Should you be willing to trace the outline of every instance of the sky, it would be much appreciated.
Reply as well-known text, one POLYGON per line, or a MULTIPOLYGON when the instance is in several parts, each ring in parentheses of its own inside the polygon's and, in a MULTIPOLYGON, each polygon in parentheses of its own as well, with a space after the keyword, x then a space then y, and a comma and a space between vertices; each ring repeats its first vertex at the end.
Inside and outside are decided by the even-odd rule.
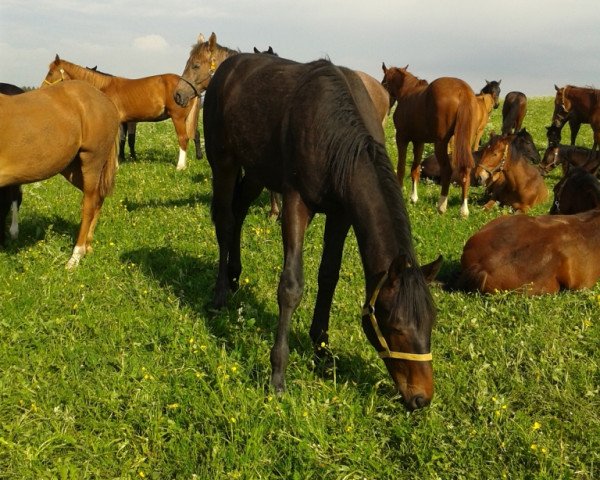
POLYGON ((214 31, 220 45, 246 52, 271 46, 280 56, 303 62, 326 57, 336 64, 367 72, 379 80, 383 77, 381 65, 405 67, 417 77, 430 81, 443 76, 458 77, 468 82, 477 94, 487 81, 501 80, 502 96, 516 89, 530 96, 553 96, 555 84, 600 87, 600 5, 597 0, 529 0, 486 2, 479 0, 440 1, 424 0, 278 0, 105 0, 1 0, 0 5, 0 81, 21 86, 39 86, 56 54, 68 61, 128 78, 135 78, 164 73, 182 73, 191 48, 201 33, 208 37, 214 31))

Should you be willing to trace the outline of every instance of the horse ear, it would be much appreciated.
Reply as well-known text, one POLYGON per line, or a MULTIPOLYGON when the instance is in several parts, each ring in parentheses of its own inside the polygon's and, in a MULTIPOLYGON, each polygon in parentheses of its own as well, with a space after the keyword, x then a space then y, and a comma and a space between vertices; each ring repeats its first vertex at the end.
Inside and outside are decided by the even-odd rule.
POLYGON ((387 71, 387 68, 384 62, 382 62, 382 69, 384 73, 387 71))
POLYGON ((439 255, 437 259, 430 263, 420 267, 423 274, 427 283, 430 283, 434 281, 440 270, 443 263, 443 256, 439 255))
POLYGON ((554 83, 554 87, 556 91, 558 91, 561 89, 555 84, 554 83))
POLYGON ((215 33, 213 32, 212 31, 211 35, 208 40, 211 50, 213 49, 217 42, 217 38, 215 33))
POLYGON ((60 62, 60 59, 58 54, 56 54, 54 62, 57 64, 60 62))
POLYGON ((260 53, 260 52, 255 46, 254 49, 254 53, 260 53))
POLYGON ((269 46, 268 50, 267 51, 268 54, 274 54, 274 52, 272 46, 269 46))
POLYGON ((500 80, 502 79, 498 80, 498 85, 500 85, 502 80, 500 80))
POLYGON ((203 34, 201 33, 200 33, 197 40, 198 43, 203 43, 205 42, 205 38, 203 34))
POLYGON ((409 65, 408 63, 402 70, 405 71, 408 69, 409 65))
POLYGON ((486 81, 486 85, 489 85, 490 83, 486 78, 485 83, 486 81))

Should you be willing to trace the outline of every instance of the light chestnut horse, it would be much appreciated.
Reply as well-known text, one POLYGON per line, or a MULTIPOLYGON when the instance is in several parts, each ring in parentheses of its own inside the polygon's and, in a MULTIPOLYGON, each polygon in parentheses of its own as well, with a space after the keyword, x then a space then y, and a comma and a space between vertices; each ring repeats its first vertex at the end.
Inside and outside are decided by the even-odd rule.
POLYGON ((534 216, 520 215, 499 217, 487 224, 466 242, 461 259, 462 270, 457 286, 462 290, 492 293, 517 290, 528 295, 555 293, 562 289, 580 289, 593 287, 600 276, 600 208, 573 215, 552 215, 534 216))
POLYGON ((72 255, 67 264, 67 268, 74 268, 90 249, 94 231, 104 199, 112 191, 117 164, 120 118, 114 103, 104 94, 84 81, 72 81, 59 84, 47 89, 40 89, 14 96, 0 96, 0 187, 30 183, 46 179, 60 173, 71 183, 83 192, 83 197, 80 229, 72 255))
POLYGON ((179 106, 173 99, 173 94, 180 78, 174 74, 165 74, 135 79, 131 79, 103 74, 62 59, 57 54, 55 60, 50 63, 48 72, 41 86, 46 87, 68 80, 76 79, 86 81, 106 94, 115 104, 119 113, 121 122, 148 122, 161 121, 171 117, 177 134, 179 145, 179 155, 176 169, 181 170, 187 168, 187 160, 186 155, 189 139, 197 139, 196 152, 197 158, 201 158, 202 154, 199 145, 199 135, 197 131, 199 104, 197 99, 184 107, 179 106))
POLYGON ((441 193, 438 203, 438 211, 443 214, 447 209, 447 202, 451 176, 453 169, 457 171, 461 179, 462 201, 460 212, 463 217, 468 216, 468 193, 470 182, 470 176, 474 163, 471 150, 477 127, 477 102, 474 92, 466 82, 457 78, 441 77, 431 83, 417 78, 404 68, 393 67, 389 68, 382 64, 384 75, 382 82, 392 99, 397 101, 397 106, 393 115, 398 153, 397 177, 402 186, 404 179, 408 144, 412 142, 414 158, 411 170, 412 186, 411 199, 414 204, 418 199, 417 187, 420 175, 420 164, 425 143, 434 143, 435 154, 440 164, 441 178, 441 193), (455 140, 451 165, 448 153, 448 143, 454 134, 455 140))
POLYGON ((490 198, 484 208, 488 209, 493 207, 496 202, 513 207, 517 211, 525 213, 532 207, 546 200, 548 196, 548 190, 539 169, 528 161, 528 157, 519 145, 519 134, 511 134, 509 135, 492 135, 488 144, 482 152, 481 159, 476 168, 475 174, 478 184, 486 186, 486 193, 490 198))

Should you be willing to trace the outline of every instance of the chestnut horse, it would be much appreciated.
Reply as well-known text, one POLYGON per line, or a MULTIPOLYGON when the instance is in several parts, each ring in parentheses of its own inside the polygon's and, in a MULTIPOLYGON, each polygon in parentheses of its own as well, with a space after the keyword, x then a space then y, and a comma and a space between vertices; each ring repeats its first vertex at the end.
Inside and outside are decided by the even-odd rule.
POLYGON ((527 108, 527 98, 524 93, 516 91, 510 91, 505 97, 502 109, 502 119, 503 117, 501 132, 503 134, 507 134, 516 133, 520 131, 522 127, 523 120, 526 114, 527 108))
POLYGON ((489 120, 489 116, 495 104, 494 98, 492 94, 485 93, 476 94, 477 103, 476 128, 475 138, 473 144, 473 150, 478 151, 480 147, 480 142, 484 132, 484 130, 489 120))
POLYGON ((44 90, 40 89, 14 96, 0 96, 0 187, 30 183, 46 179, 60 173, 71 183, 83 192, 83 197, 80 229, 72 255, 67 264, 67 268, 74 268, 90 249, 94 231, 104 199, 112 190, 117 166, 118 140, 120 118, 114 103, 104 94, 87 83, 80 81, 69 81, 44 90))
POLYGON ((596 208, 600 208, 600 182, 596 176, 583 168, 576 166, 567 166, 566 172, 554 188, 554 200, 551 208, 549 214, 575 214, 596 208))
POLYGON ((555 293, 562 289, 580 289, 593 287, 600 276, 600 208, 573 215, 552 215, 534 216, 520 215, 499 217, 487 224, 466 242, 461 259, 462 271, 457 285, 460 289, 488 293, 517 290, 529 295, 555 293))
MULTIPOLYGON (((4 227, 9 210, 12 213, 11 224, 9 228, 10 235, 13 240, 17 238, 19 230, 18 221, 18 213, 22 200, 22 190, 20 185, 8 185, 10 186, 0 187, 0 248, 5 244, 5 234, 4 227)), ((16 95, 24 93, 23 89, 15 85, 7 83, 0 83, 0 94, 7 95, 16 95)))
MULTIPOLYGON (((555 99, 555 106, 552 118, 552 125, 562 129, 567 120, 574 119, 578 122, 576 134, 581 123, 589 123, 593 131, 593 145, 590 155, 590 159, 596 154, 600 144, 600 90, 584 87, 579 87, 568 85, 561 88, 555 85, 556 92, 555 99)), ((574 144, 575 137, 572 129, 572 144, 574 144)))
MULTIPOLYGON (((122 122, 148 122, 161 121, 171 117, 178 137, 179 147, 179 156, 176 169, 181 170, 187 168, 187 161, 186 154, 189 140, 197 137, 197 130, 199 103, 196 98, 190 105, 183 107, 179 106, 173 99, 173 94, 180 78, 174 74, 165 74, 135 79, 131 79, 103 74, 67 61, 56 55, 55 60, 50 63, 48 72, 41 87, 47 87, 68 80, 76 79, 86 81, 106 94, 116 105, 122 122)), ((202 158, 201 150, 197 147, 196 152, 197 158, 202 158)))
MULTIPOLYGON (((304 283, 302 254, 305 232, 316 212, 326 214, 323 252, 318 278, 318 292, 310 334, 318 359, 324 356, 322 345, 327 344, 330 309, 339 274, 345 240, 350 227, 354 228, 364 269, 366 296, 362 317, 363 328, 369 340, 381 356, 407 408, 412 410, 427 405, 433 396, 433 381, 430 348, 431 332, 435 311, 424 273, 419 267, 414 251, 409 220, 385 147, 385 136, 378 116, 363 83, 353 70, 335 66, 325 59, 305 64, 273 56, 241 53, 226 59, 215 72, 206 91, 204 106, 204 128, 207 156, 213 175, 212 214, 219 246, 219 269, 213 305, 223 308, 229 291, 237 287, 241 271, 240 240, 242 225, 251 203, 265 187, 283 193, 282 231, 284 250, 284 265, 278 289, 279 318, 275 343, 271 351, 271 383, 277 392, 283 391, 285 370, 289 355, 288 339, 291 317, 301 299, 304 283)), ((190 94, 178 91, 182 101, 190 94)), ((186 69, 183 77, 193 82, 186 69)), ((440 260, 428 268, 439 267, 440 260)))
POLYGON ((482 153, 481 159, 476 168, 475 174, 478 184, 486 185, 486 193, 490 198, 484 208, 489 209, 497 202, 511 206, 516 210, 525 213, 533 206, 546 200, 548 196, 548 190, 539 169, 530 163, 528 158, 523 152, 523 147, 518 144, 522 141, 523 133, 504 135, 492 135, 488 144, 482 153))
POLYGON ((382 63, 384 75, 382 85, 386 88, 392 99, 397 101, 397 106, 393 115, 398 153, 397 178, 402 186, 404 179, 408 144, 412 141, 414 158, 411 169, 412 185, 411 200, 416 203, 418 199, 417 187, 420 174, 420 164, 425 143, 433 142, 436 156, 440 164, 441 180, 441 195, 438 202, 438 211, 443 214, 447 209, 447 201, 452 171, 457 170, 461 180, 462 195, 461 216, 468 217, 468 192, 470 181, 470 174, 474 164, 471 150, 477 126, 477 101, 471 87, 465 82, 457 78, 441 77, 431 83, 419 79, 407 71, 407 68, 387 67, 382 63), (448 154, 448 143, 454 134, 453 166, 448 154))

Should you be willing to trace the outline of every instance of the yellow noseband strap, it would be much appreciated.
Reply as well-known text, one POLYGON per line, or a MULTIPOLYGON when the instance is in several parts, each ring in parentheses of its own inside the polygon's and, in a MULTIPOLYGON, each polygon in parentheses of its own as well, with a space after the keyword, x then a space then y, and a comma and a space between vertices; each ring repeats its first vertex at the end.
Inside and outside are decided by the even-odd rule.
POLYGON ((369 316, 373 328, 378 338, 380 344, 383 350, 378 352, 381 359, 387 358, 403 360, 417 361, 421 362, 432 361, 432 353, 420 354, 390 351, 387 342, 380 329, 375 315, 375 304, 380 290, 388 277, 387 272, 379 282, 370 299, 369 304, 363 307, 362 314, 364 316, 369 316))

